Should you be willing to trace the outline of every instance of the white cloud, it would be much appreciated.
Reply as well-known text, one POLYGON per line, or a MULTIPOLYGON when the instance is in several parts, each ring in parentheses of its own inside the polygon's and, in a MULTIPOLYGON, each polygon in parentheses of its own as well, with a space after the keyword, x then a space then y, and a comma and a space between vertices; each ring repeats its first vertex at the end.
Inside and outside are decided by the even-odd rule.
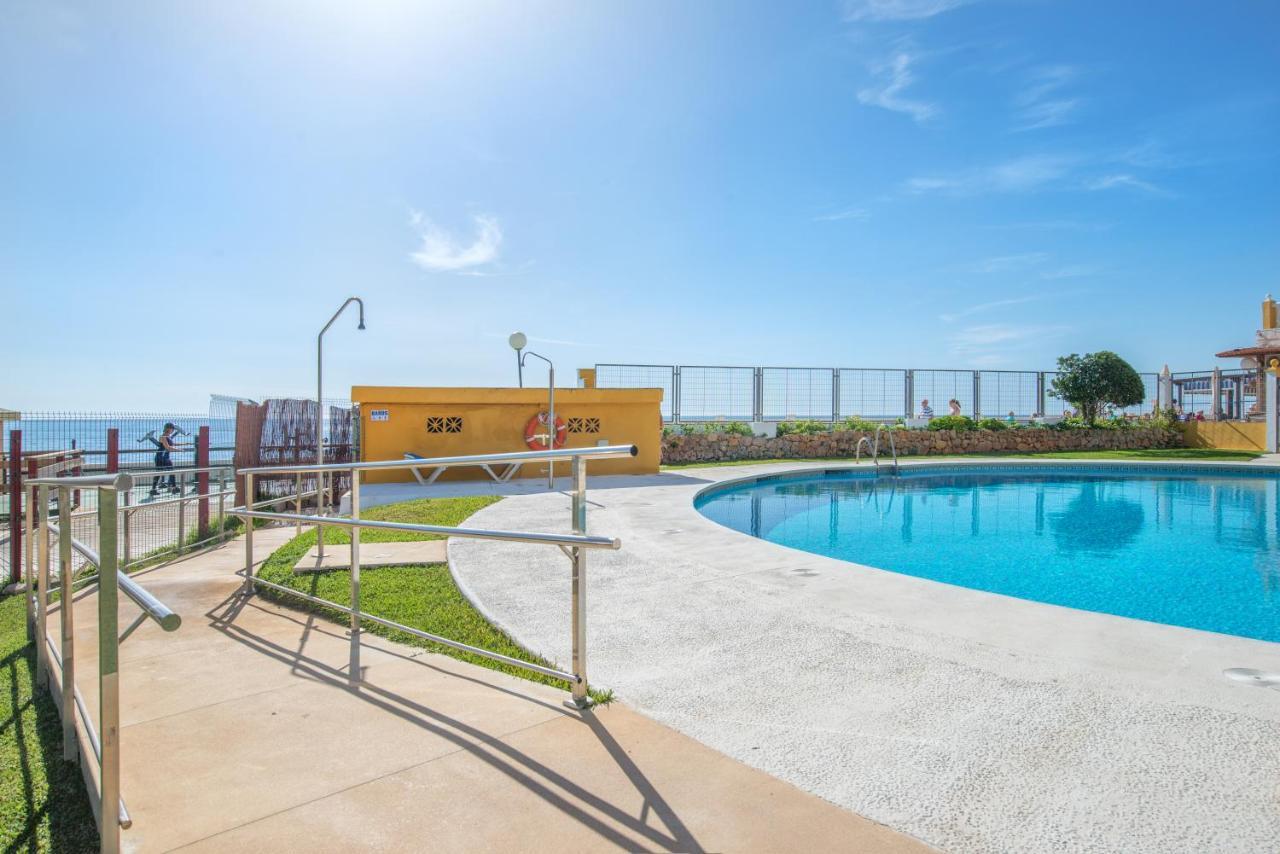
POLYGON ((847 0, 844 4, 843 17, 845 21, 853 22, 866 21, 897 21, 926 19, 968 4, 972 0, 847 0))
POLYGON ((812 218, 812 221, 819 222, 824 222, 850 220, 862 222, 870 219, 870 212, 863 208, 849 208, 846 209, 816 216, 812 218))
POLYGON ((888 61, 872 69, 881 79, 879 85, 862 89, 856 94, 860 103, 910 115, 918 123, 926 122, 938 113, 936 105, 926 102, 902 97, 903 92, 914 82, 915 78, 911 71, 911 66, 915 59, 910 53, 903 51, 896 54, 888 61))
POLYGON ((1069 265, 1052 270, 1048 270, 1041 273, 1041 279, 1053 280, 1094 276, 1102 272, 1102 268, 1092 265, 1077 264, 1079 265, 1069 265))
POLYGON ((419 249, 410 254, 411 261, 424 269, 433 272, 450 272, 474 275, 481 272, 475 269, 493 263, 497 258, 503 235, 498 220, 490 215, 474 215, 475 237, 468 245, 454 235, 438 227, 418 211, 411 211, 410 218, 411 225, 418 231, 421 241, 419 249))
POLYGON ((1015 130, 1026 131, 1067 124, 1084 102, 1083 98, 1065 95, 1060 91, 1079 76, 1078 68, 1068 65, 1040 66, 1032 70, 1028 84, 1013 101, 1018 108, 1018 125, 1015 130))
POLYGON ((1138 178, 1131 174, 1124 173, 1104 176, 1085 182, 1085 188, 1092 191, 1097 191, 1115 189, 1136 189, 1154 195, 1167 197, 1172 195, 1170 192, 1149 182, 1138 178))
POLYGON ((971 306, 951 313, 946 313, 939 315, 939 319, 946 323, 951 323, 962 318, 1000 308, 1024 304, 1044 299, 1046 295, 1032 295, 1021 297, 996 300, 971 306))
POLYGON ((1017 193, 1030 191, 1058 181, 1068 174, 1073 163, 1071 158, 1049 155, 1029 155, 987 167, 947 176, 926 176, 910 178, 904 186, 909 193, 918 194, 943 192, 958 195, 974 195, 986 193, 1017 193))
POLYGON ((974 265, 970 270, 980 273, 995 273, 1020 270, 1040 264, 1048 258, 1047 252, 1033 252, 987 258, 974 265))
POLYGON ((952 352, 973 366, 993 366, 1007 363, 1011 355, 1023 352, 1044 341, 1060 337, 1070 329, 1063 326, 998 324, 983 324, 964 328, 957 331, 951 336, 952 352))

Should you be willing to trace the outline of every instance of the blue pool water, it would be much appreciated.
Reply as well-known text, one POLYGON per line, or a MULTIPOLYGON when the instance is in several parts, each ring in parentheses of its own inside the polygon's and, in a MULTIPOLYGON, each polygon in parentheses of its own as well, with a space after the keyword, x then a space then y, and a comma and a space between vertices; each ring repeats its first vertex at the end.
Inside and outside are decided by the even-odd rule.
POLYGON ((1271 641, 1280 641, 1280 479, 1269 473, 1109 468, 1068 469, 1037 465, 1034 470, 950 468, 877 478, 851 472, 766 478, 702 494, 696 505, 703 514, 724 526, 785 546, 941 582, 1052 604, 1271 641))

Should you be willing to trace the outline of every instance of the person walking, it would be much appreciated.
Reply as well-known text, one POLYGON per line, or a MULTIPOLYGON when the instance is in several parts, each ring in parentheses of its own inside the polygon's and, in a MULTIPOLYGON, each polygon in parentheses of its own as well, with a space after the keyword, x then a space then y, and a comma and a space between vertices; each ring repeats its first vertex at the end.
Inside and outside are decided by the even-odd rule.
POLYGON ((962 415, 962 410, 961 405, 957 399, 953 398, 949 402, 949 414, 954 417, 962 415))
MULTIPOLYGON (((173 464, 171 456, 172 452, 178 450, 179 446, 174 437, 177 429, 175 424, 169 422, 164 425, 161 435, 153 440, 157 447, 154 460, 155 468, 159 470, 173 470, 173 464)), ((155 498, 161 489, 166 487, 170 493, 177 492, 177 484, 175 476, 171 472, 167 477, 163 474, 157 475, 152 482, 149 497, 155 498)))

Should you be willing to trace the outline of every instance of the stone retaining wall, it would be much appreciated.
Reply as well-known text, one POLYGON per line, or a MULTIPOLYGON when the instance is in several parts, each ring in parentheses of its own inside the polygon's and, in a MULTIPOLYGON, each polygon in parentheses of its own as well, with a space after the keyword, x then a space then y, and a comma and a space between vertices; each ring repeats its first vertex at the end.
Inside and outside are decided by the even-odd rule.
MULTIPOLYGON (((1175 447, 1183 445, 1182 433, 1175 429, 1151 427, 1120 430, 1063 430, 1036 428, 964 431, 897 430, 893 433, 899 455, 927 455, 1133 449, 1175 447)), ((806 435, 789 435, 773 438, 734 436, 721 433, 663 437, 662 464, 668 464, 775 458, 817 459, 855 456, 858 440, 864 436, 874 440, 873 434, 851 431, 806 435)), ((888 455, 888 437, 882 433, 882 454, 888 455)))

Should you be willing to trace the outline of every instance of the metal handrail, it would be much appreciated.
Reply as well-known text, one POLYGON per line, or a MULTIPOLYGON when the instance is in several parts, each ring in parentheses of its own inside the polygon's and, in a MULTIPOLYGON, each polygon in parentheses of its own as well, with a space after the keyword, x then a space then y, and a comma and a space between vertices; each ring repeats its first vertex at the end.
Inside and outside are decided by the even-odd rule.
POLYGON ((386 470, 407 469, 435 466, 458 466, 488 463, 517 463, 588 457, 599 457, 612 458, 638 455, 638 448, 634 445, 564 448, 556 450, 429 458, 415 458, 411 460, 390 460, 285 466, 244 468, 237 471, 237 475, 271 475, 316 472, 386 470))
POLYGON ((133 480, 127 473, 103 475, 29 479, 24 523, 27 542, 36 548, 26 550, 26 598, 29 638, 36 642, 37 684, 49 690, 55 666, 59 677, 58 707, 62 725, 64 759, 80 762, 100 835, 101 851, 114 854, 120 850, 120 828, 132 825, 120 792, 120 750, 119 645, 149 618, 169 633, 181 626, 181 618, 138 583, 120 571, 118 544, 120 491, 132 488, 133 480), (96 729, 76 683, 72 552, 78 552, 97 567, 98 601, 98 704, 100 727, 96 729), (70 493, 77 488, 97 488, 99 552, 73 537, 71 524, 52 522, 50 492, 57 489, 59 507, 68 507, 70 493), (56 531, 61 594, 58 609, 61 637, 59 645, 49 636, 51 537, 56 531), (121 592, 138 606, 142 613, 119 634, 119 596, 121 592), (93 776, 87 764, 90 757, 97 762, 99 773, 93 776), (83 726, 77 728, 77 714, 83 726))
POLYGON ((351 471, 350 517, 264 512, 236 506, 227 512, 247 520, 261 519, 317 526, 317 543, 323 542, 323 527, 342 527, 350 530, 350 606, 342 605, 257 577, 254 573, 254 524, 245 524, 245 543, 244 590, 246 597, 260 586, 344 613, 350 617, 351 650, 348 671, 353 682, 360 678, 360 627, 363 620, 470 653, 569 682, 574 704, 581 709, 590 705, 586 668, 586 557, 588 548, 617 549, 622 545, 619 539, 586 535, 586 463, 589 458, 614 458, 637 455, 637 447, 628 445, 422 459, 243 469, 245 502, 255 507, 254 477, 261 475, 300 474, 307 472, 351 471), (559 546, 571 562, 572 671, 558 670, 507 656, 390 621, 360 610, 360 540, 363 527, 488 540, 559 546), (361 472, 367 470, 412 469, 418 467, 530 462, 568 458, 571 462, 572 502, 572 534, 505 531, 365 520, 360 518, 361 472))
POLYGON ((893 431, 887 424, 881 424, 877 426, 875 434, 875 455, 878 465, 878 454, 880 435, 882 431, 887 431, 888 436, 893 459, 894 470, 896 474, 899 465, 893 431))

